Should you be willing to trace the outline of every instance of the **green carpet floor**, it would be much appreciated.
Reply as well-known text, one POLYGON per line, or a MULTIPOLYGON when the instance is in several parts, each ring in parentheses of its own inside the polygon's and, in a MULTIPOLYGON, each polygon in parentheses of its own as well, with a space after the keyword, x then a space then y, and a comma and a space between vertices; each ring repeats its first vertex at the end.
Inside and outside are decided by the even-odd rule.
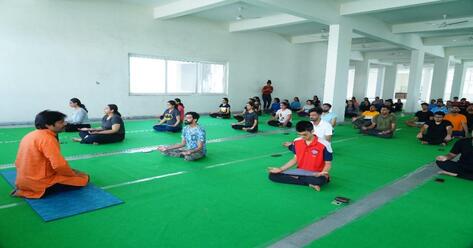
MULTIPOLYGON (((195 162, 187 162, 177 158, 167 158, 156 152, 125 154, 71 161, 71 166, 91 174, 91 181, 99 186, 108 186, 139 179, 179 172, 186 173, 135 184, 111 188, 107 191, 124 200, 125 204, 48 223, 44 223, 26 204, 0 210, 0 247, 96 247, 100 246, 117 247, 223 247, 262 247, 270 244, 341 208, 330 203, 335 196, 346 196, 355 201, 429 162, 437 155, 445 153, 434 146, 422 146, 415 139, 416 130, 401 125, 394 138, 389 140, 360 135, 350 126, 337 126, 333 141, 334 157, 331 183, 323 187, 320 193, 305 187, 272 183, 267 178, 266 167, 281 165, 292 156, 280 143, 295 138, 295 133, 284 135, 280 133, 212 143, 208 145, 208 157, 195 162), (282 157, 270 157, 276 153, 282 153, 282 157)), ((61 135, 63 154, 72 155, 114 151, 137 147, 178 142, 181 134, 156 133, 149 130, 154 121, 128 121, 126 125, 128 133, 126 141, 119 144, 93 146, 69 142, 71 134, 61 135)), ((232 120, 216 120, 205 117, 200 121, 207 130, 208 139, 247 135, 243 132, 232 130, 229 126, 232 120)), ((18 143, 0 143, 0 154, 2 163, 13 163, 18 143)), ((18 128, 14 129, 0 129, 0 141, 19 139, 31 129, 18 128)), ((0 180, 0 206, 24 201, 7 196, 11 189, 4 180, 0 180)), ((261 125, 263 132, 279 129, 261 125)))

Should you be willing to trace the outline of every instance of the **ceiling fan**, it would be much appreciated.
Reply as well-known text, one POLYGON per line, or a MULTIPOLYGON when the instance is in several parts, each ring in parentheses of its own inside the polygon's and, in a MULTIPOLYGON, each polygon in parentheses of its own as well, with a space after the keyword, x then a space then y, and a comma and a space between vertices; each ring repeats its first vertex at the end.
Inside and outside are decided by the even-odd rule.
POLYGON ((246 9, 242 6, 239 6, 238 8, 238 12, 235 18, 236 21, 239 21, 247 19, 253 19, 262 18, 260 17, 250 17, 246 16, 243 14, 243 10, 246 9))
POLYGON ((428 23, 439 28, 445 28, 449 26, 456 25, 464 23, 469 22, 469 20, 465 20, 450 22, 447 21, 447 15, 445 14, 443 14, 443 21, 439 23, 428 23))

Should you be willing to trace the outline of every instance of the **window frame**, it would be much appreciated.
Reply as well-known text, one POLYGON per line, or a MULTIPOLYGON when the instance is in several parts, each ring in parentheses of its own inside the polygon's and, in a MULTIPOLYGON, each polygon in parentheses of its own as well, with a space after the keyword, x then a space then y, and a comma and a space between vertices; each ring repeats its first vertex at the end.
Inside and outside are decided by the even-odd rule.
POLYGON ((128 57, 128 95, 131 96, 228 96, 228 88, 229 62, 227 61, 215 59, 216 60, 209 60, 190 58, 186 58, 170 56, 148 55, 141 54, 135 53, 129 53, 127 59, 128 57), (165 93, 131 93, 131 74, 130 70, 131 66, 130 59, 133 57, 165 60, 165 67, 164 69, 165 73, 164 77, 165 79, 165 93), (168 61, 175 61, 196 63, 197 70, 196 71, 196 84, 195 82, 194 92, 188 93, 190 92, 184 93, 168 92, 168 61), (200 71, 201 64, 216 64, 224 66, 223 93, 199 93, 199 90, 202 86, 200 71))

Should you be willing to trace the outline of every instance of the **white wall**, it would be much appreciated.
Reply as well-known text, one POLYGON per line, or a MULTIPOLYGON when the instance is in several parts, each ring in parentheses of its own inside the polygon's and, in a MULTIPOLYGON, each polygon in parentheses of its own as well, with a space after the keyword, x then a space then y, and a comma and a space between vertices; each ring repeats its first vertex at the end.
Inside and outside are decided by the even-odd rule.
MULTIPOLYGON (((296 95, 303 96, 321 95, 326 53, 322 44, 292 45, 285 39, 275 34, 263 32, 229 33, 226 26, 201 19, 189 17, 166 21, 157 21, 152 18, 152 8, 144 6, 109 1, 91 0, 74 1, 58 0, 9 0, 0 2, 0 61, 0 123, 31 121, 36 113, 44 109, 53 109, 69 113, 68 102, 71 97, 78 97, 88 106, 91 118, 101 117, 104 105, 115 102, 124 116, 156 115, 162 111, 167 100, 176 96, 129 96, 128 53, 209 60, 229 61, 229 82, 228 95, 234 110, 240 109, 249 96, 260 95, 259 90, 267 79, 271 79, 275 88, 274 96, 291 99, 296 95)), ((180 96, 189 110, 207 112, 215 110, 222 96, 180 96)))

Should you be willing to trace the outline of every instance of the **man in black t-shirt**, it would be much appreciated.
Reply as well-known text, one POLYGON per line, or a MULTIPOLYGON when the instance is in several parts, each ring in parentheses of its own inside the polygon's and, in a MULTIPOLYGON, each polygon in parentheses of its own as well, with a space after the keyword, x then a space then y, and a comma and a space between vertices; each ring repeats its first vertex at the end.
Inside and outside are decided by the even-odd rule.
POLYGON ((412 119, 406 121, 406 125, 408 126, 415 127, 422 127, 424 123, 428 121, 433 119, 434 114, 428 109, 429 105, 426 103, 422 103, 421 106, 422 110, 418 111, 412 119))
POLYGON ((425 123, 421 128, 417 136, 417 138, 421 140, 422 144, 430 144, 435 145, 442 144, 444 147, 452 138, 452 124, 448 121, 444 119, 445 113, 440 111, 435 113, 434 120, 430 120, 425 123))
POLYGON ((473 104, 470 104, 466 109, 466 113, 465 115, 467 119, 467 121, 468 131, 471 132, 473 131, 473 104))
POLYGON ((466 179, 473 180, 473 138, 464 138, 466 139, 461 139, 456 142, 449 153, 445 155, 436 157, 436 163, 439 167, 441 169, 440 173, 452 176, 455 176, 466 179), (451 160, 460 154, 460 159, 456 162, 451 160))

